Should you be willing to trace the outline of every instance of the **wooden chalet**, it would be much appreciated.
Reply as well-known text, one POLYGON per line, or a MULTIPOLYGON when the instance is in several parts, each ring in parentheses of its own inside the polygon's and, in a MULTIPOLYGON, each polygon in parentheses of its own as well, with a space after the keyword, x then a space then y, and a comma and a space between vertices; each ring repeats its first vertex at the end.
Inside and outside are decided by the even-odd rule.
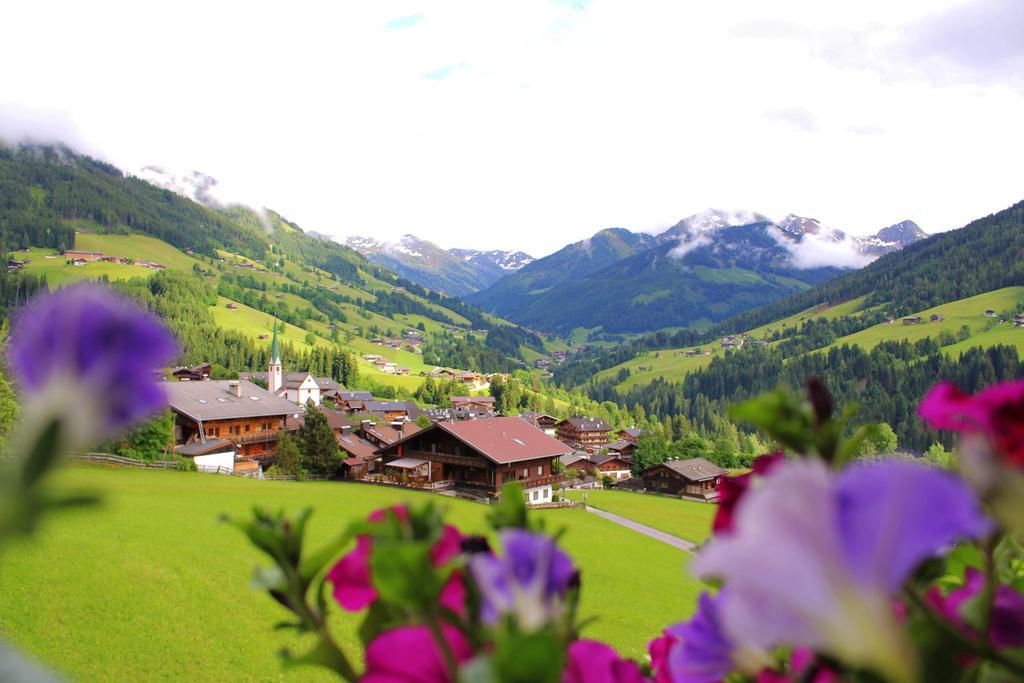
POLYGON ((602 419, 576 416, 559 422, 556 427, 557 438, 562 442, 581 449, 598 449, 610 443, 611 426, 602 419))
POLYGON ((643 430, 636 428, 626 428, 618 431, 616 434, 619 440, 628 441, 635 444, 638 440, 643 430))
POLYGON ((295 416, 300 411, 296 405, 267 391, 248 381, 214 380, 210 381, 169 382, 165 385, 170 407, 175 415, 175 442, 180 446, 198 441, 204 443, 211 438, 229 441, 234 445, 240 455, 262 459, 272 457, 275 450, 279 432, 285 428, 287 418, 295 416))
POLYGON ((934 313, 930 315, 930 320, 933 322, 941 322, 945 320, 945 318, 942 314, 934 313))
POLYGON ((636 449, 636 443, 631 441, 621 439, 607 445, 605 448, 607 452, 618 456, 628 463, 631 462, 636 449))
POLYGON ((202 381, 210 378, 211 368, 211 363, 206 362, 191 366, 175 368, 171 373, 173 378, 179 381, 202 381))
POLYGON ((905 325, 911 325, 920 324, 922 321, 922 317, 917 315, 913 316, 909 316, 902 319, 902 323, 905 325))
POLYGON ((334 401, 339 410, 350 414, 356 412, 361 412, 366 402, 374 400, 373 395, 367 391, 338 391, 334 397, 334 401))
POLYGON ((645 488, 655 492, 716 501, 718 496, 717 488, 720 479, 728 472, 703 458, 694 458, 685 460, 672 460, 644 470, 640 475, 645 488))
POLYGON ((493 396, 451 396, 450 401, 452 409, 458 419, 470 419, 492 417, 496 414, 495 406, 496 400, 493 396))
POLYGON ((552 485, 558 477, 552 471, 553 460, 571 452, 565 445, 515 416, 447 423, 437 423, 379 449, 385 469, 403 469, 410 473, 404 479, 426 486, 434 487, 445 484, 474 492, 485 497, 499 496, 503 483, 513 481, 521 483, 529 503, 544 503, 552 501, 552 485))
POLYGON ((520 418, 526 421, 532 425, 543 431, 550 436, 556 436, 557 432, 557 426, 559 422, 558 418, 546 414, 533 411, 528 411, 520 414, 520 418))
POLYGON ((97 261, 103 258, 103 254, 99 252, 77 250, 71 249, 73 250, 66 250, 62 253, 66 258, 73 261, 77 260, 84 261, 97 261))
POLYGON ((610 452, 602 455, 595 455, 590 458, 595 467, 593 473, 599 478, 606 476, 616 480, 627 479, 631 476, 630 463, 617 454, 610 452))

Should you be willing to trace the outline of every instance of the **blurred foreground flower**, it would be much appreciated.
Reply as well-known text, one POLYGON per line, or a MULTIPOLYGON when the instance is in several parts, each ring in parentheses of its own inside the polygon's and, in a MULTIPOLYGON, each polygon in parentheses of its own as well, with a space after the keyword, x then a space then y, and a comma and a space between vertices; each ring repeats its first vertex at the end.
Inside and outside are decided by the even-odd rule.
POLYGON ((727 587, 718 606, 723 632, 734 647, 771 649, 778 646, 806 646, 831 655, 852 666, 873 669, 893 681, 914 681, 916 663, 890 601, 919 564, 959 539, 983 537, 990 528, 969 488, 944 471, 903 461, 883 461, 853 466, 835 475, 820 461, 802 460, 781 465, 743 498, 732 534, 713 539, 694 563, 694 570, 702 577, 723 579, 727 587))
POLYGON ((13 329, 8 350, 11 367, 17 379, 24 407, 23 426, 28 439, 33 439, 59 421, 58 448, 67 450, 91 446, 122 431, 167 405, 164 390, 155 380, 155 372, 173 359, 178 348, 171 333, 154 317, 106 287, 90 284, 80 284, 38 297, 21 310, 13 329))
MULTIPOLYGON (((1024 648, 1024 595, 1008 585, 1000 585, 995 591, 991 605, 988 639, 998 648, 1024 648)), ((965 585, 944 596, 937 587, 930 590, 927 596, 928 603, 939 614, 966 634, 973 636, 977 635, 965 618, 963 612, 969 601, 977 599, 985 588, 985 576, 976 569, 967 568, 965 585)))
POLYGON ((644 683, 648 680, 643 675, 638 665, 634 662, 622 659, 609 645, 594 640, 578 640, 570 644, 567 651, 567 661, 561 683, 644 683))
POLYGON ((572 561, 548 536, 520 529, 508 528, 499 532, 504 555, 476 554, 470 560, 470 570, 483 598, 482 621, 493 626, 503 615, 513 615, 521 628, 527 631, 535 630, 561 617, 566 594, 576 574, 572 561))
MULTIPOLYGON (((361 683, 455 683, 446 663, 442 647, 426 625, 401 627, 381 634, 366 647, 366 671, 360 679, 361 683)), ((454 627, 444 624, 440 629, 446 647, 457 665, 471 659, 472 651, 467 639, 454 627)))

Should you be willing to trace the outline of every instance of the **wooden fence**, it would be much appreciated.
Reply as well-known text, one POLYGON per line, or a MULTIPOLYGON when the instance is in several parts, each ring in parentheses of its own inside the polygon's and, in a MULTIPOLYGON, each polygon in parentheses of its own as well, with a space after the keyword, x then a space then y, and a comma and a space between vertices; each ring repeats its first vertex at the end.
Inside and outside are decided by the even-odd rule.
POLYGON ((71 460, 98 463, 107 465, 163 469, 178 469, 180 464, 176 461, 155 461, 149 462, 106 453, 72 453, 67 456, 71 460))

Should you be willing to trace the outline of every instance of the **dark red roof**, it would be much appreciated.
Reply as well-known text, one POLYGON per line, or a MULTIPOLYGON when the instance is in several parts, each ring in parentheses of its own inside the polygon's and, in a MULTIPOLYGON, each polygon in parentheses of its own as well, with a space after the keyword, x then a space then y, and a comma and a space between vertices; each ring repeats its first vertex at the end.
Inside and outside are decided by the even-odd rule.
POLYGON ((517 416, 511 417, 500 417, 484 420, 472 420, 453 423, 437 423, 436 427, 446 431, 495 462, 503 464, 545 457, 559 457, 573 450, 517 416))

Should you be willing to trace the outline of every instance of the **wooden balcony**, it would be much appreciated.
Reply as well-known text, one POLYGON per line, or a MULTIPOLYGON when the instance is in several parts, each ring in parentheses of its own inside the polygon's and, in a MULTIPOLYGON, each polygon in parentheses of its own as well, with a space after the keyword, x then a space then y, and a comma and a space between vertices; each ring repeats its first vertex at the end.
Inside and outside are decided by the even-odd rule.
POLYGON ((408 457, 431 461, 437 463, 442 463, 481 469, 487 469, 487 462, 480 458, 470 456, 458 455, 446 453, 436 453, 406 449, 403 452, 403 457, 408 457))

